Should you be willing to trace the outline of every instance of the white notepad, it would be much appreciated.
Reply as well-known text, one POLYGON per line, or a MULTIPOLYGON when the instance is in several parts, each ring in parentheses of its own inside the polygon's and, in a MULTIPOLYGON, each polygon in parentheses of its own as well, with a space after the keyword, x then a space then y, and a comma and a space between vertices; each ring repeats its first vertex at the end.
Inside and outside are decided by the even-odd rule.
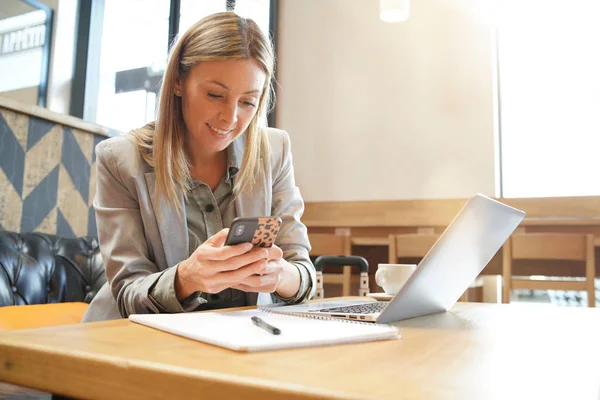
POLYGON ((313 319, 305 317, 282 314, 276 312, 253 309, 249 310, 226 312, 197 312, 173 314, 135 314, 128 316, 131 321, 181 336, 237 351, 244 351, 248 352, 288 348, 364 342, 400 338, 400 332, 396 327, 386 325, 333 319, 313 319), (257 316, 282 331, 279 335, 275 335, 253 324, 251 320, 251 316, 257 316))

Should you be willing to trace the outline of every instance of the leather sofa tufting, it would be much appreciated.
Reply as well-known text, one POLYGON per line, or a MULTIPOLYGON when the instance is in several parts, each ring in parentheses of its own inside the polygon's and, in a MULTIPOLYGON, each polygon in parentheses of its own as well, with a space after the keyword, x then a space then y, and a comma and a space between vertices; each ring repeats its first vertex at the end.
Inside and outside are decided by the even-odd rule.
POLYGON ((68 238, 42 233, 19 233, 0 231, 0 329, 14 329, 45 326, 79 322, 88 305, 97 292, 106 281, 106 278, 97 240, 91 237, 68 238))

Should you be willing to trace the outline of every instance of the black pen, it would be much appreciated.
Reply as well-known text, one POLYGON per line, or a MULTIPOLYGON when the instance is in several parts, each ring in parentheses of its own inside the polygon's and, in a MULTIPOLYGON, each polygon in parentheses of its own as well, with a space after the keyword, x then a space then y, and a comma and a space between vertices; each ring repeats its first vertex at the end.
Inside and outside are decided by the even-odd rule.
POLYGON ((254 316, 250 318, 254 324, 255 325, 265 330, 274 335, 279 335, 281 332, 281 330, 269 324, 260 318, 256 316, 254 316))

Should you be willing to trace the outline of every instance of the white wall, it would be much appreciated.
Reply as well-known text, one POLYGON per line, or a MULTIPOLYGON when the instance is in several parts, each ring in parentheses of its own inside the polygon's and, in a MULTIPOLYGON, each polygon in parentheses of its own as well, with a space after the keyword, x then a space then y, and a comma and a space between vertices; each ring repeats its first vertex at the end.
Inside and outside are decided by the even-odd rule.
POLYGON ((493 38, 482 11, 488 0, 412 0, 411 17, 405 23, 389 24, 379 21, 377 0, 281 0, 279 27, 278 94, 277 125, 291 134, 297 182, 306 201, 328 201, 466 197, 478 192, 495 195, 495 134, 493 61, 493 38))

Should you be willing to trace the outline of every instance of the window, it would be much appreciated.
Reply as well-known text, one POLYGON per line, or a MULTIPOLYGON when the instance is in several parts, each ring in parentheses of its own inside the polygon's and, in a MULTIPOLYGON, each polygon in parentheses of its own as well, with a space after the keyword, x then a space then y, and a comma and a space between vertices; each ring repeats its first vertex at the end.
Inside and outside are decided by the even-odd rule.
POLYGON ((532 197, 600 195, 600 53, 598 49, 600 42, 600 5, 597 1, 579 0, 558 3, 554 1, 525 0, 519 2, 514 10, 504 10, 505 17, 498 30, 498 61, 500 108, 501 168, 501 181, 502 195, 506 197, 532 197))
POLYGON ((98 124, 122 131, 127 131, 142 126, 155 117, 156 95, 167 60, 170 4, 170 0, 105 0, 100 63, 100 79, 96 119, 98 124))
POLYGON ((0 74, 0 95, 25 103, 45 107, 47 98, 47 87, 50 59, 50 45, 52 38, 53 10, 40 1, 4 0, 0 9, 0 71, 5 72, 0 74))
MULTIPOLYGON (((96 114, 96 123, 121 131, 128 131, 155 119, 158 93, 162 76, 166 67, 168 52, 169 23, 171 0, 105 0, 102 33, 102 46, 100 56, 100 76, 96 114)), ((254 19, 265 32, 269 32, 269 24, 271 0, 201 0, 181 0, 179 30, 183 32, 200 19, 213 13, 226 11, 228 5, 235 6, 234 11, 240 15, 254 19)))

